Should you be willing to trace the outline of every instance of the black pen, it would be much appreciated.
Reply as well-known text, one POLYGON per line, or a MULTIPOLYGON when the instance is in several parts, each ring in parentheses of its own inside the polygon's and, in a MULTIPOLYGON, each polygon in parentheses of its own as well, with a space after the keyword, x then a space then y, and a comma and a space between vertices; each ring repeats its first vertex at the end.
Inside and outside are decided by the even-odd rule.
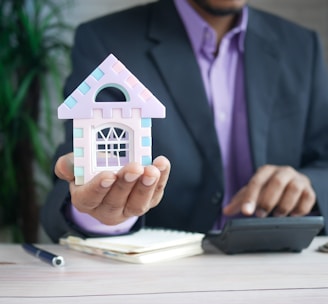
POLYGON ((64 265, 65 263, 63 257, 59 256, 58 256, 47 251, 41 249, 31 244, 25 243, 23 244, 22 245, 23 249, 30 254, 51 265, 55 267, 60 267, 64 265))

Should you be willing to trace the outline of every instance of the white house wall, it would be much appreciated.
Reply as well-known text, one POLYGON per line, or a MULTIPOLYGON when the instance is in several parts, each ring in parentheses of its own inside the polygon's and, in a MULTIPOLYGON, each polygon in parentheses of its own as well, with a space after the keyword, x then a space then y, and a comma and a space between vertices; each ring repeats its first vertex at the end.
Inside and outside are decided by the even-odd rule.
POLYGON ((96 169, 93 162, 95 155, 95 144, 93 140, 94 133, 93 130, 104 124, 110 124, 114 126, 124 125, 129 129, 133 130, 132 139, 129 153, 131 162, 137 162, 145 166, 150 164, 152 160, 151 139, 151 118, 142 119, 140 116, 141 109, 132 109, 132 114, 131 118, 122 118, 122 111, 119 109, 113 109, 113 115, 111 119, 102 119, 102 110, 94 110, 94 117, 91 119, 75 119, 73 124, 74 156, 74 165, 75 183, 79 185, 86 183, 100 171, 96 169))

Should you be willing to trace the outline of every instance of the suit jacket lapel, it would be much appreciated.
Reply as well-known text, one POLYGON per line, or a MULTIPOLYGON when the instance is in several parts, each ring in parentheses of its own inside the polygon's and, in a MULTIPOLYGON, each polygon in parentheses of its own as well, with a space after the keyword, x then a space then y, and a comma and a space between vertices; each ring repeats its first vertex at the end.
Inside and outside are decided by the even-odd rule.
POLYGON ((246 97, 248 109, 249 132, 251 148, 253 157, 254 167, 256 168, 267 163, 266 155, 268 142, 270 115, 272 111, 273 102, 278 80, 279 70, 279 51, 276 39, 271 33, 269 29, 263 29, 264 24, 255 10, 249 9, 249 21, 245 44, 245 77, 246 97), (257 31, 261 27, 261 34, 257 31))
MULTIPOLYGON (((195 144, 198 145, 205 158, 212 163, 215 159, 220 165, 220 151, 213 122, 213 115, 208 103, 199 68, 194 56, 190 43, 175 9, 171 1, 162 1, 158 3, 161 5, 160 9, 154 12, 154 18, 150 30, 150 37, 158 41, 158 44, 151 51, 151 55, 156 63, 165 82, 172 96, 173 101, 185 124, 190 131, 195 140, 195 144), (177 54, 180 62, 170 62, 167 55, 177 54), (167 17, 171 21, 168 23, 164 21, 167 17)), ((218 165, 214 174, 219 174, 218 165)))
MULTIPOLYGON (((199 69, 187 36, 172 1, 159 1, 157 8, 154 12, 150 27, 149 35, 151 39, 157 41, 156 45, 150 50, 150 54, 155 62, 171 94, 178 111, 195 140, 195 144, 199 146, 200 151, 209 162, 221 163, 220 151, 213 122, 213 116, 208 104, 199 69), (171 63, 165 54, 178 54, 181 61, 171 63), (170 20, 169 24, 166 20, 170 20)), ((269 121, 279 74, 279 51, 276 38, 269 29, 263 30, 264 23, 255 9, 249 8, 249 21, 245 44, 245 79, 250 141, 254 165, 255 169, 266 163, 266 153, 269 130, 269 121), (261 32, 257 30, 262 27, 261 32)), ((218 166, 213 166, 213 173, 220 179, 218 166)))

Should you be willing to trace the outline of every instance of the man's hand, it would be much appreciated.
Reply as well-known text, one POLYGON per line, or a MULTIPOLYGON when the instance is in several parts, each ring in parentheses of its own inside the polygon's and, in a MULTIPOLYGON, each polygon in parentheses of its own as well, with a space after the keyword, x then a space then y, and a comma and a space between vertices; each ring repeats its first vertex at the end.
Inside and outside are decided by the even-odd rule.
POLYGON ((264 217, 273 211, 273 216, 302 216, 308 214, 311 210, 315 203, 316 198, 315 193, 308 178, 290 167, 266 165, 258 169, 247 185, 240 190, 232 199, 229 205, 224 208, 224 214, 229 216, 234 215, 240 212, 246 215, 255 215, 259 217, 264 217))
POLYGON ((86 213, 94 217, 104 224, 109 225, 115 225, 124 221, 133 216, 140 216, 144 214, 150 209, 158 205, 163 195, 170 171, 170 163, 167 158, 161 156, 156 158, 150 166, 144 167, 136 163, 131 163, 122 168, 117 174, 107 171, 101 172, 90 181, 83 185, 75 185, 73 171, 73 152, 59 158, 56 164, 55 172, 58 177, 69 182, 72 203, 78 211, 86 213))

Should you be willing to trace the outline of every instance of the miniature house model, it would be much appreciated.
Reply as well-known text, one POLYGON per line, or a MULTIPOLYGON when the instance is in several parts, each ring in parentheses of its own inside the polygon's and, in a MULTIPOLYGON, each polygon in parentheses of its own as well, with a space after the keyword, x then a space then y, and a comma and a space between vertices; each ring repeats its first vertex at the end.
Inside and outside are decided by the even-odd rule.
POLYGON ((63 119, 73 119, 73 139, 75 184, 80 185, 86 183, 100 171, 109 170, 116 172, 129 162, 138 162, 145 166, 152 163, 151 148, 151 118, 165 118, 165 108, 141 82, 118 60, 111 54, 74 90, 58 108, 58 118, 63 119), (118 90, 124 98, 117 101, 97 101, 97 96, 105 89, 111 89, 118 90))

